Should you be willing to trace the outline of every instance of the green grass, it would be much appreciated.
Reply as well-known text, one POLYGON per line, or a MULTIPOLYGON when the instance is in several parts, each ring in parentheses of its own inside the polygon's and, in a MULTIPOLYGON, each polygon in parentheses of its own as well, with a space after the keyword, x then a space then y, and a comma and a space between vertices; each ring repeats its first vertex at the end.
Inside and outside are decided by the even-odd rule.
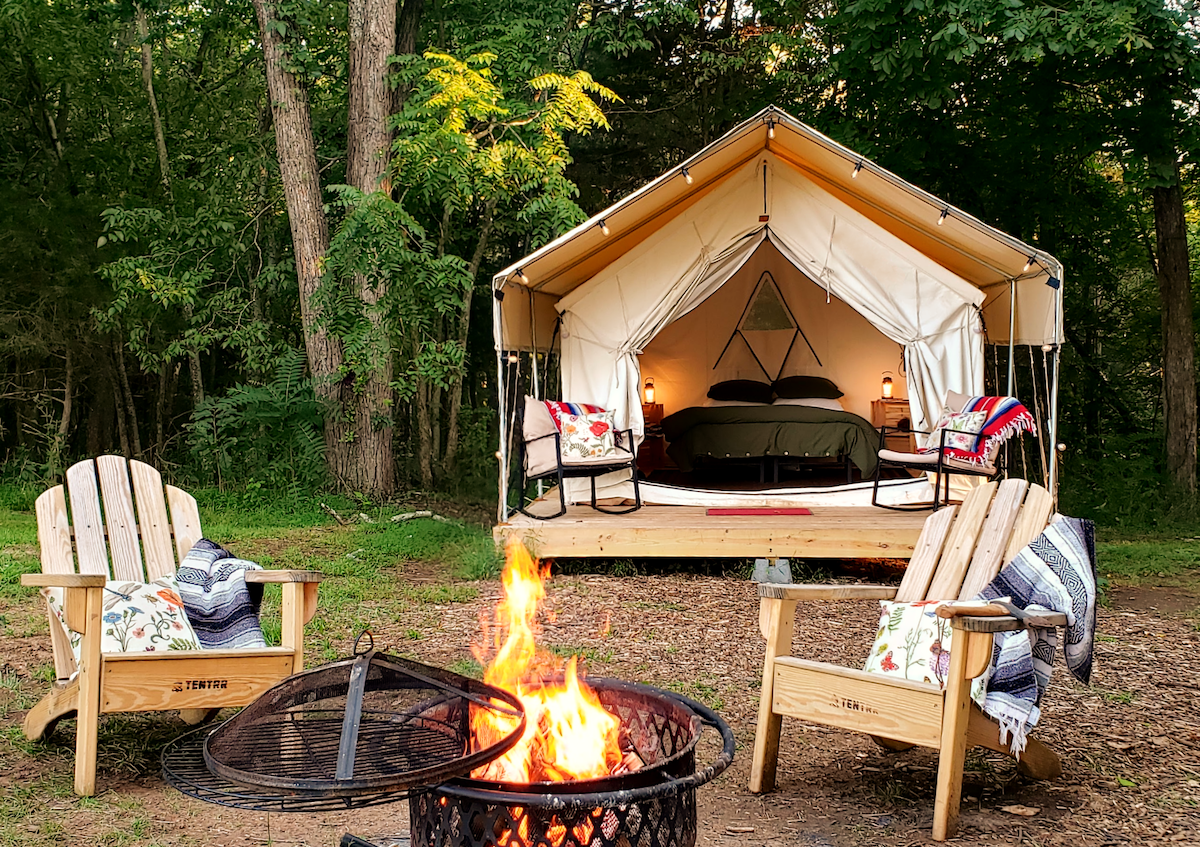
POLYGON ((1099 574, 1111 581, 1133 586, 1148 584, 1165 585, 1179 585, 1185 582, 1195 583, 1200 575, 1200 538, 1150 541, 1117 541, 1097 544, 1097 559, 1099 574))

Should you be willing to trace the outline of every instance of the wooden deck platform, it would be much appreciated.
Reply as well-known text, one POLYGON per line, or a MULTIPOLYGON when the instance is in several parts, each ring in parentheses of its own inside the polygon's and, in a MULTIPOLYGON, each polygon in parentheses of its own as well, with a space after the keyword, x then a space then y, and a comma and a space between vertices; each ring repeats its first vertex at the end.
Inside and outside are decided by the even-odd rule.
POLYGON ((565 516, 540 522, 518 513, 492 530, 498 543, 515 534, 540 558, 635 558, 658 557, 746 558, 761 557, 827 558, 910 558, 928 511, 902 512, 872 507, 811 507, 812 516, 707 516, 704 507, 649 505, 627 515, 606 515, 585 506, 570 506, 565 516))

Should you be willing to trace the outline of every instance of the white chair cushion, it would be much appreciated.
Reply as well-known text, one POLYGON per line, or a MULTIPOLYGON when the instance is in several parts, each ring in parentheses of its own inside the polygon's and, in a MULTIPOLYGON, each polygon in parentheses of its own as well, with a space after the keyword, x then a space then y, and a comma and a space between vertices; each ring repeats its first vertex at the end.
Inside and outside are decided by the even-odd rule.
MULTIPOLYGON (((878 455, 881 461, 911 465, 918 465, 927 466, 932 470, 936 467, 938 460, 938 455, 937 451, 926 453, 904 453, 881 448, 878 455)), ((981 465, 948 457, 943 462, 944 468, 982 475, 990 475, 995 472, 995 464, 991 462, 981 465)))

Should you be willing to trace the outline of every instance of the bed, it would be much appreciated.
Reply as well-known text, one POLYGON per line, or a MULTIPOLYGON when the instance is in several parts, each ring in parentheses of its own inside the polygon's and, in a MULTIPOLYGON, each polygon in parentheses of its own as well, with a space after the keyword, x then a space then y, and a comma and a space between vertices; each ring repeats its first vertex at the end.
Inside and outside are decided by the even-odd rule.
POLYGON ((668 454, 682 472, 692 471, 698 459, 728 459, 767 458, 800 460, 825 457, 853 462, 865 479, 874 474, 880 443, 879 432, 864 418, 834 407, 822 408, 805 404, 802 398, 785 398, 772 403, 758 402, 745 403, 735 397, 721 399, 720 384, 710 389, 710 399, 716 393, 716 403, 710 406, 690 407, 665 417, 661 423, 668 454))

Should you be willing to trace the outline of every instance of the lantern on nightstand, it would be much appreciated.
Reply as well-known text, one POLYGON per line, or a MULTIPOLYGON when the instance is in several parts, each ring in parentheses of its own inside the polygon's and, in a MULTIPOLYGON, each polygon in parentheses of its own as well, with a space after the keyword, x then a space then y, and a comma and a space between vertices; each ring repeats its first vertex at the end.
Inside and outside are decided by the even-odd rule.
POLYGON ((653 378, 646 378, 644 385, 644 402, 647 404, 653 404, 655 401, 655 390, 653 378))
POLYGON ((890 371, 884 371, 881 386, 882 398, 886 400, 892 399, 893 395, 893 379, 890 371))

